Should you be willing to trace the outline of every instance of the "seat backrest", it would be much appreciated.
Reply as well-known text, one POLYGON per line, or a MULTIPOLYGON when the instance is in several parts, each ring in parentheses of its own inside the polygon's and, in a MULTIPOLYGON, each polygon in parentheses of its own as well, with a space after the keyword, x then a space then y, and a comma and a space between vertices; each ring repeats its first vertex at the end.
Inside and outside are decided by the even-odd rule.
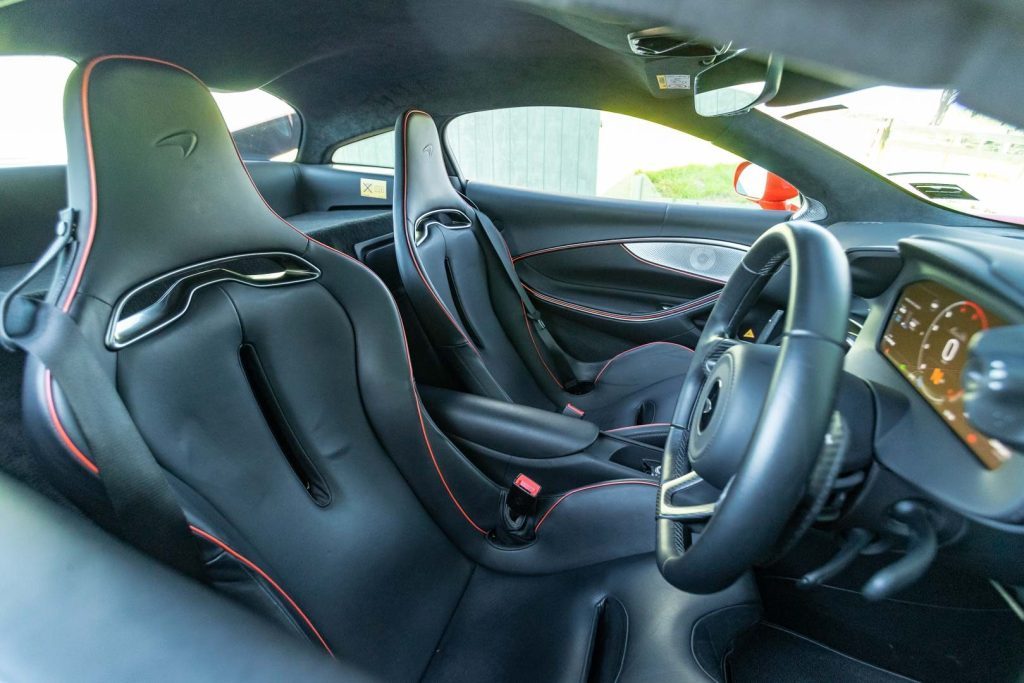
MULTIPOLYGON (((195 535, 204 542, 211 581, 348 660, 389 680, 412 680, 422 672, 474 566, 456 544, 470 545, 492 527, 500 492, 435 432, 415 393, 401 323, 387 289, 368 269, 295 231, 264 203, 241 162, 209 90, 188 71, 154 60, 132 57, 99 57, 77 68, 67 86, 65 108, 69 153, 69 202, 79 213, 78 239, 66 274, 50 294, 77 322, 100 358, 182 503, 195 535)), ((60 489, 85 510, 100 516, 107 505, 89 449, 60 391, 37 361, 26 367, 25 417, 43 460, 60 489)))
POLYGON ((424 111, 408 110, 396 122, 396 155, 394 209, 396 256, 402 281, 417 317, 439 355, 469 391, 489 397, 547 409, 563 405, 560 384, 547 365, 537 340, 532 338, 526 312, 480 227, 477 212, 453 187, 445 167, 438 131, 433 119, 424 111))
MULTIPOLYGON (((79 214, 77 235, 48 296, 76 321, 166 476, 203 551, 209 582, 354 665, 386 680, 415 680, 424 672, 477 564, 505 573, 551 573, 652 550, 650 481, 600 488, 604 496, 566 492, 548 503, 543 530, 527 545, 510 549, 494 542, 503 493, 442 435, 424 411, 414 384, 402 323, 386 286, 361 263, 304 235, 269 209, 248 175, 210 93, 197 77, 179 67, 143 57, 106 56, 83 63, 70 76, 65 96, 69 203, 79 214)), ((37 360, 30 358, 25 367, 23 414, 41 464, 60 491, 92 517, 110 517, 100 470, 59 386, 37 360)))

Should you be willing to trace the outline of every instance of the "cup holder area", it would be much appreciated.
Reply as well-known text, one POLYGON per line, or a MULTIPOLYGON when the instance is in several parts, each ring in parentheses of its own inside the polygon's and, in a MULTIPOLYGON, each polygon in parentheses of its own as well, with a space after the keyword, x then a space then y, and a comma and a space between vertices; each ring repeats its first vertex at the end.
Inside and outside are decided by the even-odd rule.
POLYGON ((610 457, 611 462, 627 467, 649 476, 660 477, 660 471, 662 456, 661 450, 641 444, 630 444, 626 443, 610 457))

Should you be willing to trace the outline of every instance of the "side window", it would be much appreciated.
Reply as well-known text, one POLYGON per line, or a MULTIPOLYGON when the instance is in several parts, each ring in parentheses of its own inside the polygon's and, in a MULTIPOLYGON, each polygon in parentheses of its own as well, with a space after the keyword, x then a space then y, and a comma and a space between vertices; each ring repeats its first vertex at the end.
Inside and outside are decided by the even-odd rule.
MULTIPOLYGON (((63 102, 64 86, 75 64, 66 58, 49 56, 1 56, 0 61, 0 153, 0 167, 11 167, 66 164, 67 156, 63 120, 63 102)), ((243 158, 249 160, 275 160, 290 161, 295 159, 301 132, 301 122, 293 107, 264 91, 254 90, 245 92, 213 94, 235 139, 243 158)))
POLYGON ((521 107, 464 114, 452 120, 444 130, 447 144, 465 179, 555 193, 663 202, 758 208, 758 204, 736 193, 734 182, 738 167, 744 160, 703 140, 674 129, 634 117, 595 110, 561 107, 521 107))
POLYGON ((249 161, 295 161, 301 136, 301 121, 295 110, 284 101, 259 89, 239 92, 214 92, 213 96, 220 108, 242 158, 249 161))
POLYGON ((344 143, 335 148, 331 156, 331 163, 346 166, 366 167, 376 169, 394 169, 395 139, 394 129, 370 135, 351 142, 344 143))

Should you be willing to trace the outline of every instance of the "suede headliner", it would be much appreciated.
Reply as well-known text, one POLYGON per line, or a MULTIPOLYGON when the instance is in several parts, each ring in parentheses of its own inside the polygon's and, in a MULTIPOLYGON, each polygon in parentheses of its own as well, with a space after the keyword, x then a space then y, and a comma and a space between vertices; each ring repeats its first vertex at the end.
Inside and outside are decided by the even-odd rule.
MULTIPOLYGON (((834 46, 832 63, 895 80, 934 84, 941 73, 920 65, 937 47, 933 36, 916 29, 902 37, 880 29, 881 22, 911 26, 913 17, 901 13, 920 8, 922 0, 877 10, 856 24, 861 31, 879 27, 873 49, 880 53, 910 54, 914 59, 887 61, 884 73, 857 51, 863 39, 847 31, 845 43, 837 38, 835 22, 844 19, 837 0, 827 0, 822 30, 790 30, 807 23, 806 0, 772 3, 771 15, 755 14, 754 0, 680 0, 673 2, 606 0, 538 0, 534 3, 494 0, 376 0, 372 2, 299 0, 220 0, 216 2, 100 0, 70 4, 62 0, 22 0, 0 9, 0 54, 60 54, 78 61, 103 52, 148 55, 184 65, 214 88, 236 90, 262 86, 293 104, 305 118, 299 161, 320 164, 334 143, 390 126, 401 110, 423 107, 443 126, 452 115, 469 110, 521 105, 582 106, 636 115, 690 132, 780 174, 828 207, 830 220, 908 220, 959 225, 996 225, 931 206, 761 113, 718 119, 700 119, 687 99, 655 99, 648 90, 642 60, 627 51, 625 33, 658 24, 691 25, 693 34, 738 38, 824 63, 825 37, 834 46), (634 19, 612 18, 614 9, 633 12, 634 19)), ((785 75, 779 101, 792 102, 829 94, 839 87, 872 82, 834 69, 801 66, 785 75)), ((964 28, 1001 26, 992 20, 1003 9, 1011 29, 1022 13, 1009 2, 963 0, 964 28)), ((1000 88, 992 108, 1003 111, 1024 71, 1005 68, 1023 57, 1020 45, 1001 44, 1000 88)), ((981 49, 969 65, 947 70, 951 80, 978 77, 966 84, 979 106, 991 90, 981 68, 995 56, 981 49)), ((954 36, 951 0, 942 0, 925 16, 935 35, 954 36)), ((981 40, 948 48, 964 51, 981 40)))

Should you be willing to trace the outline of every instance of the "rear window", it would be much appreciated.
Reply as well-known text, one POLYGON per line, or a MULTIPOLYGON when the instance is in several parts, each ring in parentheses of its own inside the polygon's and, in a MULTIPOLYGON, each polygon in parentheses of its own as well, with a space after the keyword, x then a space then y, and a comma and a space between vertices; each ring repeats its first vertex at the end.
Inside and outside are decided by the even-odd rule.
MULTIPOLYGON (((66 164, 67 156, 63 125, 63 93, 66 80, 76 64, 62 57, 42 56, 0 56, 0 139, 0 167, 11 167, 66 164)), ((293 107, 263 90, 231 93, 213 93, 244 159, 290 161, 295 159, 301 134, 301 121, 293 107)))
POLYGON ((393 169, 395 160, 395 134, 393 129, 369 135, 353 141, 340 144, 331 154, 331 164, 372 169, 393 169))
POLYGON ((292 161, 296 158, 301 135, 301 122, 297 113, 290 105, 273 95, 259 89, 241 92, 214 92, 213 95, 221 110, 243 159, 252 160, 292 161))

